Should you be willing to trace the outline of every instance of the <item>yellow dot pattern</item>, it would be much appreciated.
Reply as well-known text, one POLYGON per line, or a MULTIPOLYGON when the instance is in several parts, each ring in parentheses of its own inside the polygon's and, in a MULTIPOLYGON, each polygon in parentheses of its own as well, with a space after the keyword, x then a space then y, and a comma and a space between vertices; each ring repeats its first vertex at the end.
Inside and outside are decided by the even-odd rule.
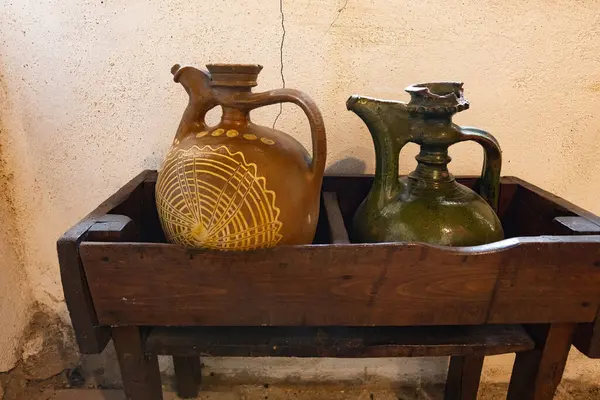
MULTIPOLYGON (((211 136, 216 137, 222 136, 224 134, 229 138, 234 138, 240 136, 240 133, 234 129, 230 129, 226 131, 220 128, 216 129, 210 133, 211 136)), ((259 139, 257 135, 253 133, 246 133, 241 135, 244 139, 253 141, 259 139)), ((261 137, 260 140, 263 143, 269 145, 274 145, 275 141, 269 138, 261 137)), ((202 131, 195 135, 197 139, 209 135, 209 131, 202 131)), ((178 140, 175 144, 179 144, 178 140)))

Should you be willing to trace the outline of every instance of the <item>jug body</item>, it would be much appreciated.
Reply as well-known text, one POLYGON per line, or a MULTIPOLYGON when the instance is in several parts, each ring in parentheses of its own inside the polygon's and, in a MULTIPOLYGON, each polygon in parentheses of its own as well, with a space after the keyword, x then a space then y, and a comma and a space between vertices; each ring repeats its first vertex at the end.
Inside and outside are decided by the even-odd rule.
POLYGON ((189 73, 195 86, 187 82, 190 101, 179 130, 159 172, 156 187, 156 202, 160 220, 168 241, 186 246, 223 250, 250 250, 286 244, 309 244, 313 239, 319 214, 319 198, 325 159, 325 132, 320 113, 312 101, 304 93, 285 89, 253 94, 249 89, 254 85, 261 66, 216 64, 207 66, 211 74, 188 67, 176 68, 175 75, 186 87, 183 74, 189 73), (255 108, 284 101, 296 103, 307 112, 313 133, 313 158, 297 140, 283 132, 255 124, 250 120, 249 111, 255 108), (220 123, 215 126, 207 126, 204 120, 205 112, 216 105, 221 105, 223 113, 220 123), (198 79, 205 81, 205 86, 198 85, 198 79))
POLYGON ((395 242, 399 241, 422 242, 450 246, 472 246, 503 240, 504 234, 501 223, 496 213, 497 207, 501 160, 500 148, 495 138, 486 132, 477 129, 461 127, 452 123, 451 117, 454 113, 468 108, 468 102, 462 97, 462 83, 432 83, 407 87, 412 99, 409 103, 396 102, 353 96, 348 101, 348 108, 358 114, 367 125, 374 141, 377 163, 372 189, 354 214, 351 230, 351 239, 355 242, 395 242), (484 146, 485 156, 482 176, 478 184, 477 192, 457 182, 447 168, 449 162, 448 147, 455 143, 472 139, 484 146), (408 142, 418 143, 420 151, 416 158, 418 163, 417 168, 407 176, 398 178, 398 159, 400 150, 408 142))
POLYGON ((499 219, 489 204, 479 195, 469 188, 455 181, 439 187, 429 187, 409 177, 402 177, 399 181, 404 190, 381 207, 374 207, 366 201, 362 202, 354 216, 352 224, 352 241, 364 243, 396 242, 400 241, 429 243, 448 246, 469 246, 489 243, 503 239, 503 230, 499 219))

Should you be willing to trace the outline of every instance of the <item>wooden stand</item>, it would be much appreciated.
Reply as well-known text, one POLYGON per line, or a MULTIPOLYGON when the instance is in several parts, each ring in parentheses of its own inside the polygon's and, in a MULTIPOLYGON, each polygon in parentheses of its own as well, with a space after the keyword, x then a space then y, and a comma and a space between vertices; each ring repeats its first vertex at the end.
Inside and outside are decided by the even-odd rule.
MULTIPOLYGON (((228 356, 373 357, 451 356, 446 393, 446 399, 475 399, 484 355, 517 352, 508 399, 551 399, 559 383, 572 341, 590 357, 600 356, 597 315, 600 307, 600 218, 517 178, 502 178, 499 214, 508 239, 485 246, 449 248, 416 243, 350 244, 346 226, 371 185, 371 177, 326 177, 323 186, 322 207, 314 244, 236 253, 188 249, 165 243, 154 203, 155 171, 143 172, 66 233, 58 242, 63 287, 81 352, 98 354, 112 336, 119 354, 126 395, 131 399, 161 399, 156 354, 174 355, 179 394, 185 397, 195 396, 199 381, 200 355, 228 356)), ((461 178, 460 182, 474 188, 477 182, 472 178, 461 178)))

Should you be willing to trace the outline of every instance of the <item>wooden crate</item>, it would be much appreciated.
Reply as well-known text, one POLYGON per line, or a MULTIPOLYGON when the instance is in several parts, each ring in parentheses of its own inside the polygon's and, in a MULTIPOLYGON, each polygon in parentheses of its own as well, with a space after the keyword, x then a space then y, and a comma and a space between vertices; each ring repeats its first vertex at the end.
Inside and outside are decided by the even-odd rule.
MULTIPOLYGON (((188 249, 166 243, 159 223, 154 200, 155 171, 144 171, 67 232, 57 243, 65 296, 81 351, 85 353, 98 353, 110 339, 109 326, 316 326, 408 326, 571 323, 581 324, 575 336, 576 346, 591 357, 600 357, 600 343, 596 318, 600 304, 600 218, 580 208, 517 178, 502 177, 499 214, 508 239, 483 246, 450 248, 417 243, 351 244, 346 230, 352 215, 369 190, 372 180, 370 176, 329 176, 324 179, 321 212, 314 244, 301 246, 283 246, 271 249, 237 253, 188 249)), ((476 186, 476 178, 465 177, 458 180, 470 187, 476 186)))

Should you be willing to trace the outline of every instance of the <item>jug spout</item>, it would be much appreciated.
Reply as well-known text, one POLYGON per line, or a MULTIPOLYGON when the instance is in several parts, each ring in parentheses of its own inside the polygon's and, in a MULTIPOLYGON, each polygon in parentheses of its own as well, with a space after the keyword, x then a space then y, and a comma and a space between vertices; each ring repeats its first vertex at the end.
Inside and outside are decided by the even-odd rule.
POLYGON ((205 116, 208 111, 217 105, 211 84, 211 77, 209 73, 190 66, 181 67, 179 64, 175 64, 171 69, 175 82, 180 83, 189 95, 189 100, 188 105, 185 110, 174 140, 182 140, 188 133, 203 130, 205 126, 205 116))
POLYGON ((376 155, 376 169, 373 187, 369 195, 369 201, 375 201, 378 207, 383 206, 398 195, 403 189, 398 177, 399 155, 402 148, 411 139, 411 131, 409 121, 409 116, 405 102, 382 100, 361 96, 353 95, 346 102, 347 109, 358 115, 365 123, 372 137, 376 155))

